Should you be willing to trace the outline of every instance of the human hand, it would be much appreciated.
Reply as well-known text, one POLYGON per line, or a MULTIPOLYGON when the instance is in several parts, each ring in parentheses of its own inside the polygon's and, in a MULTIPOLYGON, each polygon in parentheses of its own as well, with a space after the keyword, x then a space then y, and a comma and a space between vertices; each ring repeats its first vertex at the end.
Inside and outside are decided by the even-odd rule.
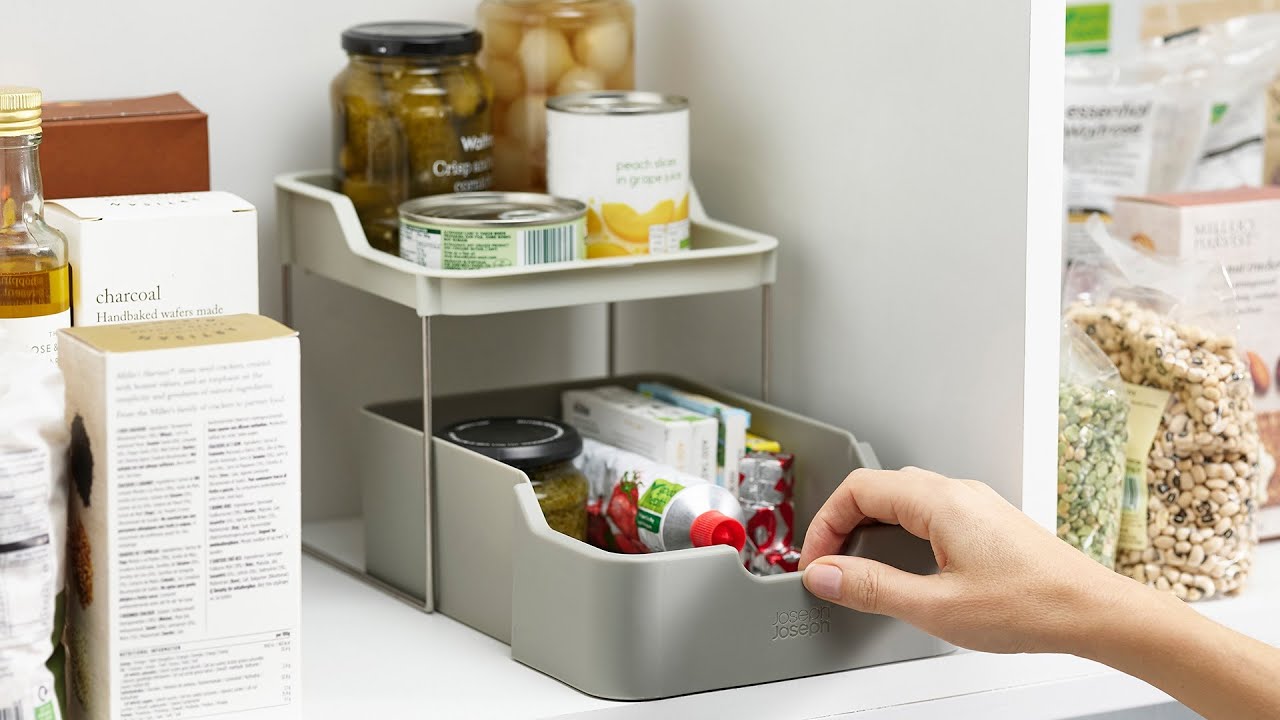
POLYGON ((800 561, 805 585, 815 595, 859 611, 897 617, 955 645, 991 652, 1080 652, 1083 626, 1088 626, 1092 613, 1110 610, 1125 597, 1145 589, 1138 583, 1106 569, 1041 527, 982 482, 952 479, 914 467, 900 471, 858 470, 849 475, 818 512, 808 528, 800 561), (940 570, 937 575, 919 576, 867 559, 839 555, 849 534, 868 520, 901 525, 905 530, 931 543, 940 570))

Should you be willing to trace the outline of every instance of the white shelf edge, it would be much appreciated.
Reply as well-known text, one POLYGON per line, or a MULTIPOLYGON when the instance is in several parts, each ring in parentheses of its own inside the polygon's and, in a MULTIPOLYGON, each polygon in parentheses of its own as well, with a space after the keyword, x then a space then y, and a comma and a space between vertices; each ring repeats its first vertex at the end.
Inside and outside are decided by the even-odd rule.
MULTIPOLYGON (((1063 655, 997 655, 963 652, 939 657, 642 703, 613 702, 587 696, 511 659, 509 648, 440 614, 426 615, 337 569, 309 557, 305 560, 303 605, 307 631, 304 653, 306 717, 319 719, 403 714, 428 708, 439 717, 499 718, 556 717, 595 720, 625 720, 652 717, 761 717, 799 720, 846 717, 892 720, 943 717, 959 720, 990 717, 994 706, 1024 720, 1063 720, 1085 714, 1147 707, 1168 701, 1167 696, 1142 682, 1093 662, 1063 655), (385 678, 403 671, 423 679, 420 683, 375 694, 353 693, 351 687, 388 687, 385 678), (477 687, 492 687, 495 682, 512 692, 477 694, 477 687), (360 622, 327 622, 333 617, 360 618, 360 622), (374 659, 351 664, 351 657, 374 659)), ((1280 602, 1280 541, 1258 548, 1253 582, 1240 597, 1195 604, 1204 614, 1272 645, 1280 645, 1280 625, 1271 621, 1280 602)), ((353 519, 327 527, 330 537, 350 536, 353 519)))

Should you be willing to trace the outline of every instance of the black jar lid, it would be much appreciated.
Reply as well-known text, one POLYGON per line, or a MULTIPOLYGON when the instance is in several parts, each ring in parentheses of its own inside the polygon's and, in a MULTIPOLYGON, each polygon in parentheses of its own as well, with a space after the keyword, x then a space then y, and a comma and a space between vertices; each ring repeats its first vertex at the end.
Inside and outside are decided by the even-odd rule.
POLYGON ((439 435, 444 439, 509 465, 527 469, 572 460, 582 452, 582 439, 578 432, 571 426, 546 418, 520 417, 502 417, 498 418, 483 418, 461 422, 446 429, 439 435))
POLYGON ((448 22, 399 21, 360 24, 352 27, 342 33, 342 47, 348 54, 389 57, 418 56, 445 56, 477 53, 482 45, 481 33, 467 24, 448 22))

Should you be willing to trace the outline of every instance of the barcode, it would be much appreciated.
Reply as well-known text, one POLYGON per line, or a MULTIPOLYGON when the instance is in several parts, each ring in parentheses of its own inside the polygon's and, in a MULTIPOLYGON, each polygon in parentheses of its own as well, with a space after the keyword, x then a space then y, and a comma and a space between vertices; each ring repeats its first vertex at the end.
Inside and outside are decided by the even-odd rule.
POLYGON ((522 255, 521 264, 529 265, 576 260, 576 227, 571 225, 566 226, 532 229, 521 231, 519 241, 522 255))
POLYGON ((0 708, 0 720, 27 720, 24 712, 23 703, 19 702, 7 708, 0 708))

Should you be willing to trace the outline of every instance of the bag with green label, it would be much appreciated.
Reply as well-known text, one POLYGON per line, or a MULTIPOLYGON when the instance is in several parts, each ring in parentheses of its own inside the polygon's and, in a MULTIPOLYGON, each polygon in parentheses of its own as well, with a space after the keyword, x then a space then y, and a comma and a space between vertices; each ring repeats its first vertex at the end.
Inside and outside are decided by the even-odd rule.
POLYGON ((1128 436, 1128 398, 1116 368, 1103 352, 1074 323, 1063 324, 1060 345, 1057 535, 1109 569, 1114 567, 1121 522, 1121 503, 1125 493, 1125 448, 1128 436))
POLYGON ((1223 266, 1195 260, 1157 257, 1111 237, 1102 221, 1097 216, 1088 220, 1088 236, 1097 249, 1087 257, 1076 258, 1064 284, 1064 313, 1107 355, 1129 387, 1130 403, 1126 472, 1139 492, 1124 497, 1116 570, 1188 601, 1240 591, 1249 573, 1256 536, 1252 513, 1259 493, 1258 470, 1260 443, 1252 402, 1252 384, 1236 345, 1238 318, 1234 295, 1223 266))

